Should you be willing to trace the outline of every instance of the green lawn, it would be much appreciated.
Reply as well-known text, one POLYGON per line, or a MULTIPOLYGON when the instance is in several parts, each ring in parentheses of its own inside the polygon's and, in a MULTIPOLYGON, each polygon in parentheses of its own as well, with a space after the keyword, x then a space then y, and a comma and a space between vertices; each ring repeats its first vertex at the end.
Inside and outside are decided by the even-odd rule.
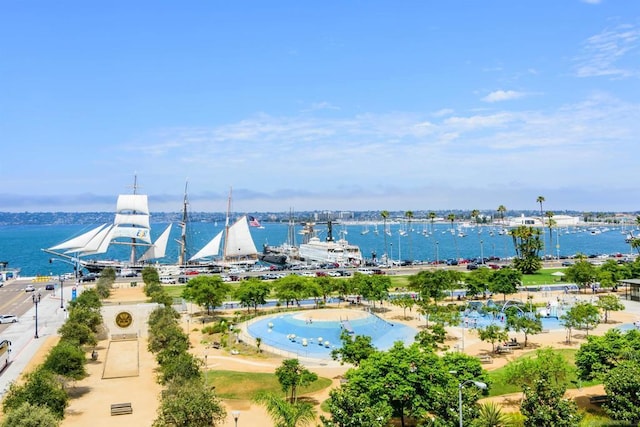
POLYGON ((528 275, 522 275, 522 281, 524 286, 536 286, 546 284, 555 284, 562 283, 557 276, 553 276, 552 273, 565 270, 561 268, 554 268, 552 269, 544 269, 540 270, 534 274, 528 275))
MULTIPOLYGON (((274 393, 278 395, 285 395, 274 373, 254 373, 231 371, 208 371, 206 374, 207 381, 211 384, 215 385, 216 393, 219 397, 230 399, 251 399, 255 397, 257 393, 264 392, 274 393)), ((303 387, 299 390, 298 395, 303 395, 324 389, 330 386, 332 382, 329 378, 319 377, 318 380, 306 387, 303 387)))

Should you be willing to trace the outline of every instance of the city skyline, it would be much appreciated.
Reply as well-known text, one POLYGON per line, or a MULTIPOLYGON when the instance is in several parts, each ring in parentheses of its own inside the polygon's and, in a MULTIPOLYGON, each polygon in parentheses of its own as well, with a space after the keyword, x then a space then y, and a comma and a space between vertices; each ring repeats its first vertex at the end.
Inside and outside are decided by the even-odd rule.
POLYGON ((54 4, 42 1, 6 4, 0 22, 3 56, 0 105, 0 136, 4 148, 0 212, 113 212, 117 195, 130 192, 135 175, 154 212, 180 211, 186 181, 192 210, 225 212, 229 190, 233 186, 233 210, 250 212, 319 211, 495 210, 501 204, 512 210, 538 210, 537 196, 545 197, 544 210, 636 212, 640 191, 634 183, 640 100, 640 3, 603 0, 520 2, 363 2, 198 3, 164 4, 149 1, 90 4, 72 0, 54 4))

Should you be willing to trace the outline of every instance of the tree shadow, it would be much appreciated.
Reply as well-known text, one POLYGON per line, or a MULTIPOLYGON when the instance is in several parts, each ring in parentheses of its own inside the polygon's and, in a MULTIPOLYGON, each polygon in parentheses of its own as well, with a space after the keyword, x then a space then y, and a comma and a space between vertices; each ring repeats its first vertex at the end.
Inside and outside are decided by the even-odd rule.
POLYGON ((68 388, 67 392, 70 398, 79 398, 89 393, 92 389, 92 387, 86 386, 75 386, 75 385, 68 388))

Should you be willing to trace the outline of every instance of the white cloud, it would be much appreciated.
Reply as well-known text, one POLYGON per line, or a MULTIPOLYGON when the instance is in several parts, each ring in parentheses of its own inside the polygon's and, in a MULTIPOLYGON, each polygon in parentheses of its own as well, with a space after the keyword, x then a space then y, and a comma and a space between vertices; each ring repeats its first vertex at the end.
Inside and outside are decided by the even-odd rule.
POLYGON ((583 2, 589 4, 599 4, 603 1, 601 0, 580 0, 583 2))
POLYGON ((639 75, 638 64, 634 61, 628 64, 624 64, 624 59, 632 50, 636 50, 640 43, 640 30, 631 25, 620 25, 615 28, 605 30, 600 33, 590 37, 584 43, 583 53, 575 59, 576 64, 576 75, 579 77, 589 77, 608 76, 618 78, 630 77, 639 75))
POLYGON ((511 90, 503 91, 505 90, 498 90, 490 93, 481 100, 491 103, 504 101, 517 99, 522 97, 526 95, 524 93, 511 90))

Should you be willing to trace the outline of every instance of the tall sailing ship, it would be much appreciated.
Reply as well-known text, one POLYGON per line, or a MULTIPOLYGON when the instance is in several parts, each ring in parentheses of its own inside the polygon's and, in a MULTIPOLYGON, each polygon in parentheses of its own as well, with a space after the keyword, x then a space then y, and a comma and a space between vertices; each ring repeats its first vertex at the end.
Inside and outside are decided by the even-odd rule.
POLYGON ((151 241, 150 213, 148 203, 148 196, 137 193, 137 177, 134 177, 133 194, 118 195, 115 217, 112 224, 102 224, 78 236, 72 238, 54 246, 43 250, 48 253, 67 260, 73 263, 78 272, 83 268, 91 272, 97 273, 106 268, 113 268, 119 272, 125 269, 140 270, 151 260, 164 257, 171 229, 171 224, 165 229, 155 242, 151 241), (107 253, 110 247, 115 245, 123 245, 130 246, 130 253, 128 261, 111 260, 85 259, 89 257, 107 253), (138 249, 144 249, 142 256, 138 257, 138 249))
POLYGON ((246 214, 242 216, 232 224, 230 224, 231 198, 232 191, 230 190, 226 217, 225 228, 217 234, 201 249, 196 254, 189 258, 189 262, 202 262, 203 260, 214 265, 225 267, 233 266, 250 265, 257 263, 258 259, 258 252, 250 232, 246 214))

